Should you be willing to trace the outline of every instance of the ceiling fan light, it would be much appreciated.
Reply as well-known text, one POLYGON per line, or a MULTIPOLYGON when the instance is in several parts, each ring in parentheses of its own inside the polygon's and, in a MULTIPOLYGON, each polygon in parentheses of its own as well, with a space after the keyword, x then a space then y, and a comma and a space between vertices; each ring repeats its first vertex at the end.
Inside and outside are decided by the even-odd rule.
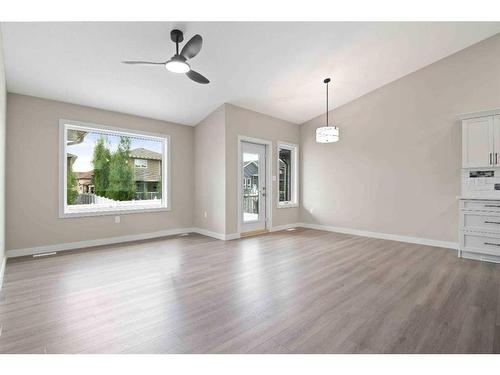
POLYGON ((166 69, 174 73, 186 73, 190 71, 190 65, 185 62, 177 60, 169 60, 165 65, 166 69))
POLYGON ((319 143, 333 143, 338 141, 339 139, 339 128, 336 126, 327 126, 323 127, 320 127, 316 129, 316 142, 319 143))

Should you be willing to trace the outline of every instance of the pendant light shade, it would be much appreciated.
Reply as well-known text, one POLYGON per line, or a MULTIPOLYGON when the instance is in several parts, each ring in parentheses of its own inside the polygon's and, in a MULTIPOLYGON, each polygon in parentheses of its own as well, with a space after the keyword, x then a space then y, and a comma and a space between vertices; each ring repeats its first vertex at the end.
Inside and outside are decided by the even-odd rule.
POLYGON ((330 143, 337 142, 339 139, 339 128, 335 126, 324 126, 326 127, 321 127, 316 129, 316 142, 319 143, 330 143))
POLYGON ((326 85, 326 126, 317 128, 316 131, 316 143, 331 143, 339 141, 340 136, 340 132, 338 126, 329 126, 329 113, 328 90, 328 85, 331 80, 327 78, 323 81, 326 85))

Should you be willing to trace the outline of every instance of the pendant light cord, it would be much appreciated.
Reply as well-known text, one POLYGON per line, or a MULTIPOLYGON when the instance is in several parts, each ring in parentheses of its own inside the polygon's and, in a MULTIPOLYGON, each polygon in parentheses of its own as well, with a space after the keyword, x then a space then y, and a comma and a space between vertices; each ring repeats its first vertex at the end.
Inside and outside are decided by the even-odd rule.
POLYGON ((326 78, 324 81, 324 82, 326 85, 326 125, 328 128, 329 124, 329 84, 331 80, 330 78, 326 78))
POLYGON ((329 125, 329 99, 329 82, 327 82, 326 85, 326 121, 327 119, 326 124, 328 128, 329 125))

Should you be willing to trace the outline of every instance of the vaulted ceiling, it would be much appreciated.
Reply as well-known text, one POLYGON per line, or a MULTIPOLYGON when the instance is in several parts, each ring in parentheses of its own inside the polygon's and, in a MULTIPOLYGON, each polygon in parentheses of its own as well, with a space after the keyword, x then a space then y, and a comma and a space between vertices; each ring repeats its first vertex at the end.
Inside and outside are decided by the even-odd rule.
POLYGON ((195 125, 223 102, 227 102, 296 123, 302 123, 322 113, 325 108, 323 79, 328 76, 333 80, 333 103, 338 106, 451 54, 500 32, 500 23, 430 23, 302 22, 298 23, 280 22, 179 22, 95 22, 49 23, 2 23, 2 28, 8 91, 79 104, 190 125, 195 125), (196 84, 183 75, 170 73, 160 66, 130 66, 119 63, 124 60, 166 61, 174 54, 174 46, 168 34, 173 27, 184 31, 186 41, 195 34, 201 34, 204 41, 202 51, 191 62, 193 69, 202 73, 212 82, 207 85, 196 84))

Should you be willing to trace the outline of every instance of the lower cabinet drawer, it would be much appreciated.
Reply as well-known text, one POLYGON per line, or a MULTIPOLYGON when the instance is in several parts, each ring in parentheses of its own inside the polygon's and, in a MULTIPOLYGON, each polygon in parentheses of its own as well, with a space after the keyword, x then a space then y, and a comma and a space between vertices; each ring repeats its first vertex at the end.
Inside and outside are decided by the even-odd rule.
POLYGON ((462 235, 462 249, 466 251, 485 254, 498 255, 500 256, 500 237, 491 236, 483 234, 469 233, 463 232, 462 235))
POLYGON ((496 201, 492 200, 491 201, 469 200, 462 200, 460 206, 461 209, 466 210, 473 210, 484 211, 499 212, 500 214, 500 201, 496 201))
POLYGON ((500 233, 500 215, 496 214, 492 214, 472 212, 462 212, 461 223, 463 230, 475 231, 496 232, 500 233))

